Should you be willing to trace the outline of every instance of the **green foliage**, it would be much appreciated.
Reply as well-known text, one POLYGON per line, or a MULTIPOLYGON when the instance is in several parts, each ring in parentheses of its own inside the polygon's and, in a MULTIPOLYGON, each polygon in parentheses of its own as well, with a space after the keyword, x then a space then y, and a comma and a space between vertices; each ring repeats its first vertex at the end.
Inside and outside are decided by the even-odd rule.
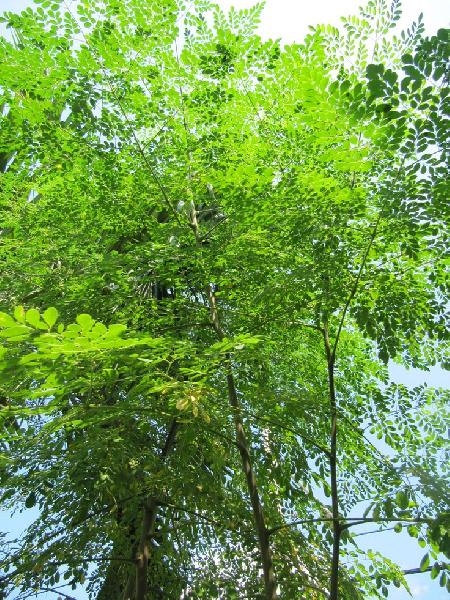
POLYGON ((0 40, 0 189, 2 282, 0 286, 0 475, 2 508, 34 509, 36 518, 20 540, 12 540, 0 562, 2 593, 27 596, 62 583, 86 585, 92 599, 121 598, 133 573, 146 501, 154 499, 158 506, 148 570, 149 598, 258 598, 262 593, 258 539, 235 431, 237 414, 246 433, 282 598, 323 598, 330 590, 331 547, 340 521, 340 598, 387 597, 390 585, 406 584, 400 568, 376 552, 365 553, 358 547, 357 526, 365 522, 392 523, 427 551, 420 567, 448 587, 450 542, 448 494, 446 490, 448 391, 423 386, 412 389, 390 382, 386 365, 391 359, 409 367, 448 366, 447 229, 448 29, 424 38, 422 21, 395 35, 401 4, 371 0, 358 16, 343 19, 343 29, 318 26, 299 45, 260 40, 255 31, 263 5, 226 14, 209 2, 89 0, 73 4, 46 0, 19 14, 3 15, 9 34, 0 40), (173 422, 178 428, 171 452, 164 453, 173 422), (236 383, 237 408, 229 403, 230 377, 236 383), (333 456, 337 464, 337 481, 333 483, 333 456))

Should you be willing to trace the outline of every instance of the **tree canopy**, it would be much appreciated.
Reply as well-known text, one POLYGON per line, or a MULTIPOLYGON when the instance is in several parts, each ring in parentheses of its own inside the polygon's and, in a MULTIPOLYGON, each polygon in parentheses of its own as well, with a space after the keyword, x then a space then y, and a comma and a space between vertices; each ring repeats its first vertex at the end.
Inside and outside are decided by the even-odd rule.
POLYGON ((0 287, 0 503, 4 510, 33 508, 36 518, 20 539, 5 538, 0 564, 0 589, 5 597, 24 598, 84 586, 95 600, 210 598, 299 598, 340 600, 387 597, 391 586, 407 585, 402 569, 379 553, 359 548, 357 527, 371 522, 376 530, 407 528, 412 543, 425 548, 422 563, 417 566, 450 590, 450 518, 448 498, 448 391, 424 386, 409 388, 389 380, 388 361, 411 367, 449 366, 448 305, 448 29, 426 37, 421 18, 404 33, 395 29, 401 13, 399 1, 370 0, 358 15, 342 20, 342 28, 317 26, 297 45, 263 40, 255 32, 263 6, 226 13, 207 0, 78 0, 38 0, 35 9, 0 17, 10 33, 0 40, 0 256, 2 277, 0 287))

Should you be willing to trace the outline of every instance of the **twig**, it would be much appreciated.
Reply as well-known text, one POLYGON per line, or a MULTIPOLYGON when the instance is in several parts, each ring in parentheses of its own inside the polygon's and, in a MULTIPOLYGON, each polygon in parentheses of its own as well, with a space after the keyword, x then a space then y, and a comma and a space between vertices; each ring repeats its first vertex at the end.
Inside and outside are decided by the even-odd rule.
MULTIPOLYGON (((339 517, 337 520, 344 523, 340 525, 341 531, 353 526, 373 522, 377 523, 388 522, 429 523, 433 522, 433 518, 382 518, 346 517, 339 517)), ((275 533, 281 530, 305 524, 325 522, 332 522, 336 519, 332 517, 319 517, 317 518, 312 518, 299 520, 273 527, 268 530, 269 534, 275 533)))

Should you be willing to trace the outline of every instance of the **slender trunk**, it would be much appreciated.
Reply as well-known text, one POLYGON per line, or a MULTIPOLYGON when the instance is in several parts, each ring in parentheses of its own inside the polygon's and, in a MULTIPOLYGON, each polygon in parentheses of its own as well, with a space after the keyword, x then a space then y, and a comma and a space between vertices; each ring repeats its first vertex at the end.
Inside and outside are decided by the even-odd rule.
MULTIPOLYGON (((146 497, 143 509, 141 534, 135 555, 135 578, 131 577, 127 582, 123 596, 123 600, 128 600, 132 598, 135 600, 147 600, 148 580, 148 567, 150 555, 150 545, 159 506, 157 498, 153 496, 146 497), (136 581, 133 586, 133 579, 136 581)), ((179 425, 177 420, 173 419, 163 447, 160 454, 160 459, 163 464, 174 446, 179 425)))
POLYGON ((328 325, 325 321, 324 326, 324 340, 327 359, 328 371, 328 379, 331 421, 330 444, 330 452, 329 459, 333 525, 333 543, 330 584, 330 591, 329 600, 338 600, 339 592, 339 560, 340 548, 341 526, 339 518, 339 503, 337 479, 337 416, 336 395, 334 375, 335 357, 335 352, 331 348, 328 332, 328 325))
POLYGON ((263 510, 260 499, 255 475, 252 467, 248 444, 243 425, 240 413, 240 406, 236 391, 234 379, 229 364, 229 371, 227 375, 228 391, 229 401, 233 411, 237 443, 241 457, 243 470, 245 474, 257 532, 263 569, 266 596, 267 600, 271 600, 277 598, 276 589, 276 585, 272 557, 269 540, 269 534, 265 524, 265 520, 263 510))
POLYGON ((148 566, 150 555, 150 542, 153 531, 156 518, 158 504, 154 498, 151 498, 144 507, 143 514, 143 523, 140 541, 136 557, 136 591, 135 596, 136 600, 146 600, 147 596, 148 578, 148 566))
MULTIPOLYGON (((277 598, 277 588, 269 540, 269 532, 265 524, 264 514, 259 494, 256 478, 252 466, 248 442, 246 437, 241 414, 241 408, 231 367, 230 356, 227 360, 227 382, 229 403, 232 408, 235 427, 237 445, 240 453, 243 471, 245 475, 258 539, 263 570, 266 600, 273 600, 277 598)), ((210 288, 209 293, 210 308, 212 324, 220 340, 224 337, 220 324, 214 293, 210 288)))

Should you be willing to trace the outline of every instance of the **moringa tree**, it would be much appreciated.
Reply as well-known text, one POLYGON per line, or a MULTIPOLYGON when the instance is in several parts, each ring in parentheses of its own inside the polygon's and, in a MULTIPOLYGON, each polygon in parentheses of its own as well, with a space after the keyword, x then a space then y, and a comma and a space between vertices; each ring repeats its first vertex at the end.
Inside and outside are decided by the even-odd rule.
POLYGON ((447 586, 450 534, 444 470, 446 463, 446 391, 421 387, 411 390, 388 380, 389 358, 408 366, 448 365, 446 261, 446 162, 448 30, 426 39, 420 22, 404 34, 390 35, 400 15, 399 2, 370 1, 358 16, 343 20, 343 33, 332 27, 316 27, 302 43, 281 47, 279 41, 263 41, 254 33, 262 7, 226 14, 209 2, 86 0, 74 4, 48 0, 18 15, 4 15, 10 36, 1 40, 1 169, 2 244, 1 327, 2 506, 35 508, 36 519, 20 540, 11 540, 1 563, 3 593, 24 597, 82 583, 97 600, 161 598, 356 598, 388 596, 388 586, 406 584, 402 570, 383 556, 358 548, 357 526, 367 523, 407 530, 427 550, 420 568, 447 586))

